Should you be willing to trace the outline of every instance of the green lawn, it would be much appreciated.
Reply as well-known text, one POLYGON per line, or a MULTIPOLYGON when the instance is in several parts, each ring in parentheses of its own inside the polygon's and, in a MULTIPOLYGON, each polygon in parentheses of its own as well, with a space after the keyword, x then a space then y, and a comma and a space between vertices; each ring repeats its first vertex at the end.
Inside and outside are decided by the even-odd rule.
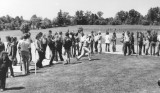
POLYGON ((72 64, 68 65, 58 64, 51 67, 46 67, 39 70, 38 69, 38 73, 35 77, 34 72, 34 70, 29 76, 21 77, 23 76, 12 78, 8 78, 7 81, 7 90, 3 93, 7 92, 12 93, 160 93, 160 90, 157 84, 157 80, 159 79, 160 75, 160 66, 159 59, 158 57, 144 56, 137 56, 139 57, 133 56, 114 55, 110 54, 97 54, 92 56, 92 57, 94 61, 88 61, 87 58, 88 57, 82 58, 81 62, 78 62, 74 60, 76 59, 72 59, 72 64))

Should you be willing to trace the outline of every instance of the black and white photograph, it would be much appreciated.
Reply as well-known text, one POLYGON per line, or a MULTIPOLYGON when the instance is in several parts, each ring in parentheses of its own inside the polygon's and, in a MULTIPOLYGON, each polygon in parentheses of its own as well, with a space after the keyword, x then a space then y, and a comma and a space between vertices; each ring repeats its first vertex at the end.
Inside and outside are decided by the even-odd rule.
POLYGON ((74 93, 160 93, 160 0, 0 0, 0 93, 74 93))

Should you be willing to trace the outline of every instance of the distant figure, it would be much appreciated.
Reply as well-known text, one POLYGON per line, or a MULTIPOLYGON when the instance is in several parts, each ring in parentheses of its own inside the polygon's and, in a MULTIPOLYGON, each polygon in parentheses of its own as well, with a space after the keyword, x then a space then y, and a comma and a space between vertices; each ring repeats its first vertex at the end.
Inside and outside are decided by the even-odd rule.
POLYGON ((124 35, 124 55, 125 57, 127 53, 127 51, 129 56, 130 54, 130 44, 129 31, 126 31, 124 35), (128 51, 127 50, 128 48, 128 51))
POLYGON ((77 32, 74 36, 75 40, 75 50, 77 51, 77 55, 81 55, 80 54, 79 44, 80 40, 78 36, 78 34, 77 32))
POLYGON ((151 41, 150 48, 150 53, 151 55, 155 55, 155 51, 157 40, 157 34, 154 30, 151 34, 151 38, 150 43, 151 41))
POLYGON ((160 46, 160 35, 158 35, 157 38, 157 50, 156 55, 159 56, 160 46))
POLYGON ((10 61, 8 57, 8 53, 3 51, 0 53, 0 91, 4 91, 5 90, 6 80, 7 73, 9 64, 9 60, 10 61))
POLYGON ((137 36, 138 40, 138 44, 139 50, 139 55, 142 55, 142 51, 143 41, 143 33, 142 32, 138 32, 138 38, 137 36))
POLYGON ((146 40, 146 53, 144 54, 148 55, 148 51, 150 47, 151 35, 151 31, 149 30, 147 31, 146 40))
POLYGON ((137 54, 135 53, 134 44, 134 33, 132 32, 131 31, 130 40, 131 46, 130 44, 131 48, 131 53, 133 54, 137 54))
POLYGON ((123 44, 122 47, 122 51, 124 54, 124 33, 126 32, 123 32, 122 35, 120 42, 123 44))
POLYGON ((101 31, 99 31, 98 34, 98 53, 101 54, 102 52, 102 38, 101 31))
POLYGON ((98 40, 99 38, 98 33, 95 33, 94 41, 95 41, 94 45, 95 51, 95 53, 98 53, 98 40))
POLYGON ((63 40, 63 44, 67 58, 66 61, 66 63, 64 63, 65 65, 70 63, 71 51, 72 42, 70 36, 69 38, 69 34, 68 31, 65 35, 64 42, 63 40))
POLYGON ((106 31, 105 42, 106 45, 105 50, 106 52, 110 52, 110 46, 111 38, 108 31, 106 31))
POLYGON ((94 33, 95 32, 91 31, 91 42, 90 46, 91 54, 95 53, 94 52, 93 48, 94 50, 94 42, 95 44, 94 37, 94 33))
POLYGON ((111 41, 112 39, 112 51, 115 52, 116 52, 116 41, 117 37, 115 32, 114 31, 111 41))

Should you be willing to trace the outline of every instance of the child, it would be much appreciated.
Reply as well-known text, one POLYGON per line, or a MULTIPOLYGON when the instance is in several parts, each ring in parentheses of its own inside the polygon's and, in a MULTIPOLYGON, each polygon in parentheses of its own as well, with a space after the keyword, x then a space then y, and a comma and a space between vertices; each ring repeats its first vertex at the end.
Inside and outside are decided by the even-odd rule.
POLYGON ((5 86, 7 73, 9 64, 9 60, 10 61, 8 57, 8 53, 3 51, 2 50, 0 57, 0 90, 3 91, 5 90, 5 86))
POLYGON ((66 38, 65 36, 63 44, 65 51, 65 52, 67 55, 66 63, 64 65, 71 63, 70 62, 71 50, 70 51, 72 44, 72 42, 70 36, 69 38, 69 33, 68 32, 65 34, 66 38))

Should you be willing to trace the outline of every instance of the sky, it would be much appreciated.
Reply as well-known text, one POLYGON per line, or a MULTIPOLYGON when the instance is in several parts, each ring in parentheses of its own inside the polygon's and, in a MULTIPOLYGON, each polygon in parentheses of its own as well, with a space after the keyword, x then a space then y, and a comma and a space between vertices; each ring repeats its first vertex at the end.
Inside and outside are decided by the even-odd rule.
POLYGON ((116 13, 121 10, 128 11, 132 9, 134 9, 141 13, 142 15, 146 15, 148 11, 151 7, 160 7, 160 0, 0 0, 0 17, 2 16, 9 15, 13 17, 19 16, 23 16, 24 19, 29 20, 30 20, 31 16, 35 14, 39 17, 52 19, 56 17, 60 9, 64 12, 69 12, 70 15, 74 16, 76 11, 79 10, 83 10, 85 13, 87 10, 92 12, 93 13, 98 13, 96 12, 101 11, 104 13, 103 16, 104 18, 111 17, 115 17, 116 13))

